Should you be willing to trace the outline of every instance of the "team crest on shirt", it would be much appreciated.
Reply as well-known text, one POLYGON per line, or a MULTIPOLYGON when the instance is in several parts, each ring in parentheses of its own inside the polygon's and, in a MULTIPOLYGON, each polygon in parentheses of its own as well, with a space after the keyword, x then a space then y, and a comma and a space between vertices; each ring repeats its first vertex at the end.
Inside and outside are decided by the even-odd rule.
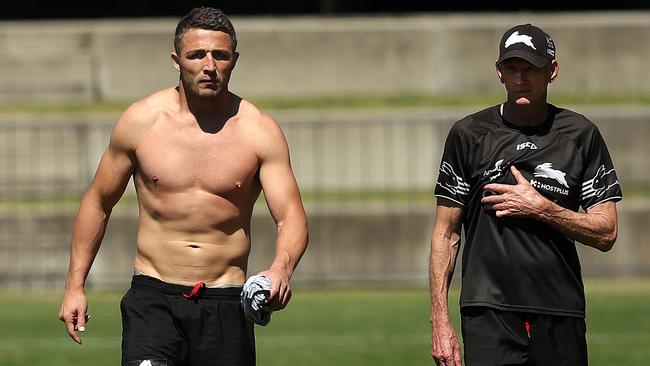
POLYGON ((504 160, 505 159, 501 159, 494 163, 494 168, 487 170, 483 171, 483 176, 489 176, 489 181, 491 181, 497 178, 502 175, 504 168, 507 164, 503 164, 504 160))
POLYGON ((581 194, 583 200, 593 197, 601 197, 602 195, 613 187, 620 185, 615 175, 613 168, 608 170, 602 164, 598 169, 595 175, 592 179, 585 181, 582 186, 581 194))
POLYGON ((454 195, 468 195, 469 193, 470 185, 463 180, 454 170, 451 164, 443 161, 439 173, 437 184, 454 195))
POLYGON ((534 177, 541 177, 546 178, 553 179, 567 188, 570 188, 566 180, 566 173, 563 172, 552 167, 552 163, 544 163, 536 166, 534 173, 534 177))
POLYGON ((534 173, 534 177, 539 178, 551 179, 555 181, 564 187, 564 188, 542 182, 538 180, 531 179, 530 183, 534 188, 541 189, 552 192, 561 194, 565 196, 569 194, 569 185, 566 179, 566 173, 558 169, 554 169, 552 163, 546 162, 547 163, 540 164, 535 167, 534 173))

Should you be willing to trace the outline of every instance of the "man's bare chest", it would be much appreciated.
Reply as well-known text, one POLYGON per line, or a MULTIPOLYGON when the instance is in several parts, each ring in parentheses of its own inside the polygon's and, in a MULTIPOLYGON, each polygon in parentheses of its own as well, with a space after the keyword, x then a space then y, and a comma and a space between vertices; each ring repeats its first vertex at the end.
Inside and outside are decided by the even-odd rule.
POLYGON ((222 195, 245 188, 250 186, 256 176, 259 166, 257 157, 253 146, 235 133, 227 132, 222 135, 212 134, 203 135, 192 133, 154 132, 141 140, 136 152, 137 166, 136 172, 140 177, 141 181, 154 190, 162 192, 184 191, 190 189, 197 188, 215 194, 222 195))

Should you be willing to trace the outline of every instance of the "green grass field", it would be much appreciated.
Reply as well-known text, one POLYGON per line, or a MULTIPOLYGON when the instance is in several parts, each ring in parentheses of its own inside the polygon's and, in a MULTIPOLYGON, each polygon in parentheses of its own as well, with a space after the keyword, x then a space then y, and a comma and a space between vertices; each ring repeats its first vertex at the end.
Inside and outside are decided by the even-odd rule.
MULTIPOLYGON (((284 311, 277 313, 267 328, 257 328, 258 365, 305 365, 309 366, 332 365, 376 366, 381 365, 433 365, 429 355, 428 294, 426 288, 410 289, 303 289, 297 288, 290 306, 284 311)), ((57 316, 61 294, 13 293, 0 293, 0 366, 35 365, 118 365, 120 352, 120 317, 118 307, 120 295, 91 292, 89 296, 93 318, 84 337, 84 345, 78 346, 68 338, 57 316)), ((590 281, 586 284, 588 296, 588 335, 591 365, 650 365, 650 280, 622 280, 618 281, 590 281)), ((457 307, 458 292, 453 290, 451 298, 454 321, 458 324, 457 307)))

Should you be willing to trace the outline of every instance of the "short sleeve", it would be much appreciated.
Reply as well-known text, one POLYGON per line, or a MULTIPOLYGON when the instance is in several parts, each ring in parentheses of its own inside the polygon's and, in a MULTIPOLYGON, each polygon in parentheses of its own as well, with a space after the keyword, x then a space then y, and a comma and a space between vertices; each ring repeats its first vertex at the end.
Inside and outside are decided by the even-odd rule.
POLYGON ((608 201, 618 201, 622 199, 622 190, 608 150, 604 140, 599 131, 595 129, 591 139, 590 144, 587 148, 586 165, 583 176, 580 198, 580 205, 586 210, 600 203, 608 201))
POLYGON ((466 158, 467 154, 467 147, 463 140, 459 129, 455 125, 450 131, 446 140, 434 192, 436 197, 443 197, 465 206, 469 197, 470 187, 466 158))

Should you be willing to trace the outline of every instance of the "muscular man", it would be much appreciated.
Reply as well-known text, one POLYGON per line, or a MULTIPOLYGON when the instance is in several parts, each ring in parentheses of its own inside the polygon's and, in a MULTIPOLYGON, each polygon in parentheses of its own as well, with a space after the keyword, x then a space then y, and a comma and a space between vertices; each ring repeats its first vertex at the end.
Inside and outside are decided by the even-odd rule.
POLYGON ((271 214, 277 225, 276 255, 269 269, 261 273, 271 278, 271 310, 285 308, 291 296, 289 280, 307 246, 307 223, 298 188, 291 168, 287 143, 277 123, 250 103, 231 93, 228 88, 229 78, 238 58, 236 35, 230 20, 220 11, 210 8, 195 8, 178 23, 174 40, 173 64, 180 73, 179 85, 159 91, 131 105, 119 119, 113 130, 109 145, 101 160, 95 178, 83 197, 73 232, 70 264, 60 316, 71 338, 81 344, 79 333, 85 331, 88 305, 84 292, 85 280, 100 246, 111 211, 122 195, 132 175, 135 184, 140 212, 133 284, 121 302, 123 325, 122 365, 138 365, 147 360, 153 365, 253 365, 255 361, 253 327, 243 316, 239 295, 247 274, 247 261, 251 246, 250 226, 253 207, 262 189, 271 214))
POLYGON ((461 318, 465 365, 587 365, 585 330, 585 298, 575 241, 604 252, 611 249, 617 237, 616 203, 623 197, 605 142, 595 125, 582 115, 547 103, 547 87, 558 75, 554 41, 540 28, 527 24, 510 28, 502 37, 496 71, 507 92, 507 101, 465 117, 453 126, 447 139, 435 191, 437 204, 430 263, 432 354, 438 365, 461 365, 459 341, 450 323, 448 307, 448 289, 460 244, 461 227, 464 227, 465 243, 462 259, 461 318))

